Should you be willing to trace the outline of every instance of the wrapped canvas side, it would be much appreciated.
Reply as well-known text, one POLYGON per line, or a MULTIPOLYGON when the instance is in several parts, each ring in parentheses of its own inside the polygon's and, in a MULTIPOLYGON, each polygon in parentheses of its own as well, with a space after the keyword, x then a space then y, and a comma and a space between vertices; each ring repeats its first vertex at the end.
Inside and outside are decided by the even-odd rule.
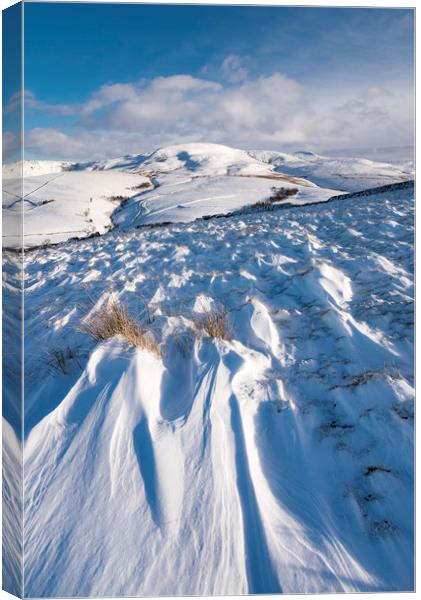
POLYGON ((2 23, 3 101, 3 209, 2 213, 3 229, 2 237, 3 247, 3 277, 2 282, 3 304, 2 320, 3 334, 2 358, 3 378, 2 389, 3 441, 2 452, 3 460, 2 513, 3 517, 2 558, 2 586, 4 590, 19 597, 23 595, 23 463, 22 459, 23 417, 23 227, 23 190, 22 167, 23 154, 22 135, 22 26, 23 3, 18 3, 4 10, 2 23))

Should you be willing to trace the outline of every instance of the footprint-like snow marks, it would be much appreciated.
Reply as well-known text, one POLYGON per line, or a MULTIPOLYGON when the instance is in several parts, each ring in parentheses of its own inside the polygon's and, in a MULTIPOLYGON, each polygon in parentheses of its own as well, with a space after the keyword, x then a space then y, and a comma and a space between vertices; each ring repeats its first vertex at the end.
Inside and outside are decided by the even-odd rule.
MULTIPOLYGON (((27 344, 25 350, 27 409, 25 460, 26 536, 26 596, 105 595, 243 594, 252 591, 299 592, 409 590, 413 588, 413 195, 409 187, 315 207, 248 215, 128 233, 115 231, 106 236, 25 254, 27 344), (130 313, 151 329, 162 344, 163 359, 125 347, 121 339, 98 346, 76 329, 91 299, 102 303, 111 290, 130 313), (225 304, 232 334, 231 341, 214 340, 194 328, 197 312, 225 304), (84 281, 90 269, 101 271, 101 277, 84 281)), ((3 301, 13 306, 16 293, 6 286, 3 301)))

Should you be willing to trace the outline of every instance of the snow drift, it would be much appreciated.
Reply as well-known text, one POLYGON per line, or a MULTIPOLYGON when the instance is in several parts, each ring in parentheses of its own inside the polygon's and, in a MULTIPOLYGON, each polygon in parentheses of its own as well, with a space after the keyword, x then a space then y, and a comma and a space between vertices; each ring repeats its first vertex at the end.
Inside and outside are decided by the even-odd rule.
POLYGON ((36 250, 26 255, 26 340, 27 391, 25 461, 25 595, 30 596, 170 595, 413 590, 413 266, 412 261, 413 185, 387 192, 273 213, 260 213, 130 232, 117 229, 102 237, 36 250), (162 349, 162 358, 128 346, 118 337, 97 346, 76 328, 94 301, 100 306, 111 294, 151 330, 162 349), (194 327, 202 312, 222 302, 229 312, 231 340, 212 339, 194 327), (53 359, 62 351, 64 369, 53 359))

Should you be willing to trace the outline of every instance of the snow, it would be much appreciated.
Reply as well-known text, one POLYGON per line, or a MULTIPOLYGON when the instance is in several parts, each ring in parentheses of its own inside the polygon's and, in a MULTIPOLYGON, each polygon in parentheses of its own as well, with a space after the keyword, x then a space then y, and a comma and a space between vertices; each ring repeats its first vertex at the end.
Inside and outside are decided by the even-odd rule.
POLYGON ((205 216, 224 214, 249 207, 266 200, 273 194, 272 187, 294 188, 298 191, 297 195, 288 197, 289 202, 300 204, 326 200, 338 193, 334 190, 319 188, 315 186, 299 186, 293 185, 286 179, 280 177, 271 179, 253 177, 231 176, 215 176, 210 177, 187 179, 170 178, 162 183, 157 189, 133 198, 121 209, 117 210, 114 216, 114 221, 119 227, 128 228, 139 225, 182 222, 186 223, 205 216))
POLYGON ((300 205, 327 200, 341 191, 353 191, 414 178, 412 169, 400 166, 374 162, 366 159, 324 157, 307 152, 286 153, 262 151, 250 152, 217 144, 193 143, 174 145, 159 149, 149 155, 132 155, 104 161, 72 164, 58 161, 26 161, 4 166, 5 188, 3 192, 4 245, 11 248, 20 246, 19 225, 24 212, 24 245, 30 247, 62 242, 75 237, 81 238, 103 233, 116 226, 125 229, 139 226, 172 222, 189 222, 199 218, 241 210, 259 202, 265 202, 273 193, 272 188, 295 188, 298 194, 288 197, 288 202, 300 205), (19 175, 24 170, 24 203, 19 201, 21 194, 19 175), (130 199, 120 206, 122 197, 130 199))
POLYGON ((311 152, 299 151, 292 154, 268 151, 254 151, 249 154, 262 162, 267 162, 276 171, 295 176, 309 179, 316 184, 322 187, 336 188, 342 191, 350 192, 359 191, 401 181, 413 180, 414 176, 413 163, 409 162, 402 164, 392 164, 384 162, 378 162, 364 158, 350 157, 330 157, 318 155, 311 152))
MULTIPOLYGON (((35 175, 24 179, 24 242, 26 247, 62 242, 74 237, 85 237, 93 233, 103 233, 112 227, 111 215, 121 202, 119 197, 126 198, 138 193, 135 187, 141 184, 150 184, 149 179, 143 176, 121 172, 64 171, 64 172, 35 175)), ((5 220, 3 240, 8 247, 17 247, 20 243, 20 236, 16 235, 22 215, 22 204, 19 200, 19 189, 20 183, 18 179, 10 179, 8 188, 9 193, 3 194, 3 205, 5 220)))
POLYGON ((26 160, 16 162, 3 164, 2 169, 2 173, 3 179, 14 179, 23 177, 27 178, 28 177, 49 174, 61 173, 71 167, 72 163, 64 161, 38 160, 26 160))
MULTIPOLYGON (((106 235, 33 250, 25 254, 26 361, 25 478, 25 596, 207 595, 216 594, 388 591, 413 590, 413 186, 400 189, 322 204, 137 230, 129 227, 146 221, 135 213, 136 197, 117 211, 127 219, 106 235), (162 348, 162 357, 127 346, 121 337, 97 345, 77 329, 82 317, 111 297, 119 301, 150 330, 162 348), (231 340, 213 339, 193 327, 198 314, 222 302, 228 311, 231 340), (65 370, 60 370, 52 357, 59 349, 65 357, 65 370)), ((142 195, 151 211, 166 210, 165 219, 190 210, 188 203, 201 198, 203 210, 220 210, 215 194, 242 194, 248 204, 253 191, 264 194, 265 179, 237 177, 221 172, 228 166, 250 167, 244 154, 215 153, 203 161, 200 152, 181 159, 177 148, 165 153, 159 187, 142 195), (165 199, 151 198, 166 187, 165 199), (199 170, 209 174, 194 180, 199 170)), ((141 175, 107 168, 73 172, 74 177, 110 174, 120 178, 119 189, 130 185, 126 177, 152 177, 145 159, 141 175)), ((57 179, 64 186, 81 191, 77 179, 57 179)), ((316 186, 301 186, 302 194, 325 193, 316 186)), ((12 302, 15 294, 11 285, 4 290, 4 302, 12 302)), ((149 160, 154 172, 163 153, 149 160)))
POLYGON ((297 190, 297 196, 288 198, 293 202, 299 204, 326 200, 338 192, 331 189, 321 189, 309 181, 276 173, 272 166, 257 160, 244 151, 215 144, 200 144, 174 145, 157 151, 141 163, 141 172, 154 179, 155 188, 131 199, 121 210, 117 210, 114 219, 115 223, 121 227, 129 228, 140 225, 173 222, 189 222, 205 216, 224 214, 245 208, 268 199, 272 194, 272 187, 293 188, 297 190))
POLYGON ((2 557, 2 575, 3 589, 17 596, 21 596, 23 591, 22 586, 22 531, 22 450, 21 443, 10 424, 3 417, 2 422, 2 519, 3 534, 2 557))

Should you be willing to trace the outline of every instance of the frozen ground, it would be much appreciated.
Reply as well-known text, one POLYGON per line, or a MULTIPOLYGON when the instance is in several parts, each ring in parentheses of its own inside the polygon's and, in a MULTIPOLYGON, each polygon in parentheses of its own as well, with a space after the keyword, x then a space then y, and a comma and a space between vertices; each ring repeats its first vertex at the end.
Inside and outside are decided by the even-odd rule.
MULTIPOLYGON (((103 236, 26 253, 26 294, 25 595, 30 596, 82 596, 413 590, 413 186, 404 189, 317 205, 128 232, 117 228, 103 236), (145 324, 160 345, 163 357, 129 348, 119 337, 97 345, 77 329, 82 317, 114 296, 145 324), (193 328, 199 313, 220 302, 227 307, 232 340, 214 340, 193 328)), ((13 302, 16 284, 12 278, 4 293, 5 302, 13 302)))
POLYGON ((273 188, 293 188, 298 192, 287 200, 298 205, 325 200, 341 191, 353 191, 414 178, 413 171, 408 167, 351 158, 336 159, 305 152, 290 154, 275 152, 248 152, 221 145, 196 143, 171 146, 157 150, 150 155, 127 156, 106 161, 73 164, 56 161, 25 161, 23 168, 24 178, 24 202, 19 200, 21 194, 18 165, 5 165, 3 197, 4 231, 3 243, 8 247, 17 247, 19 243, 19 220, 24 210, 24 242, 26 247, 41 246, 96 234, 102 234, 114 226, 130 230, 133 226, 169 222, 189 222, 199 217, 232 212, 266 200, 273 195, 273 188))

